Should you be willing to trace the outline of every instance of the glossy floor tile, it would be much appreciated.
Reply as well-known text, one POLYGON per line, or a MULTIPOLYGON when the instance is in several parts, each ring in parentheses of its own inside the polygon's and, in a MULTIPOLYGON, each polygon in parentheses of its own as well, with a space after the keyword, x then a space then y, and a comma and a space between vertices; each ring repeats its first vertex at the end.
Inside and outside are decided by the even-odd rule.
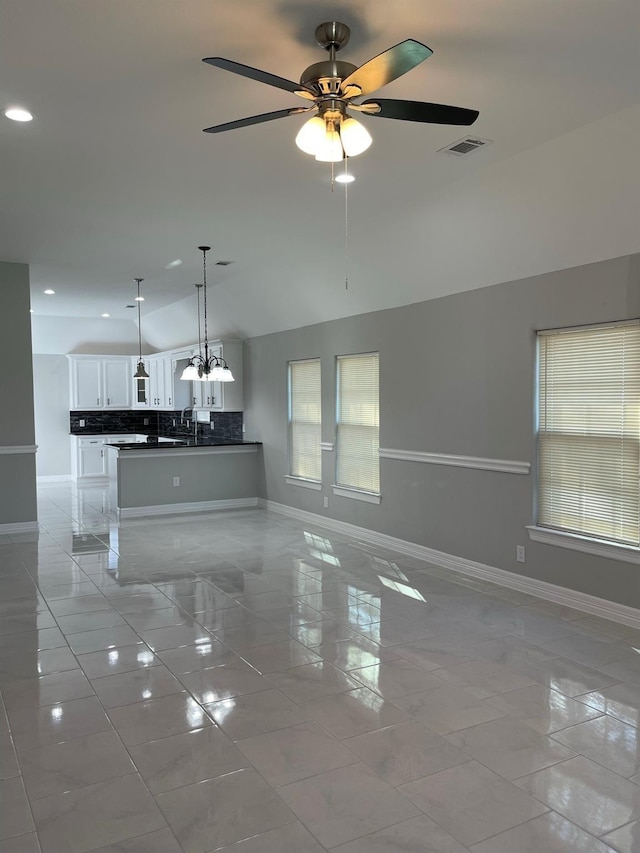
POLYGON ((597 836, 622 826, 640 817, 640 787, 624 779, 586 758, 580 756, 518 780, 516 784, 523 790, 561 814, 569 820, 597 836))
POLYGON ((640 850, 640 690, 640 632, 585 614, 257 509, 230 511, 201 517, 143 518, 117 522, 105 490, 56 483, 39 490, 40 533, 0 537, 0 853, 469 853, 631 853, 640 850))
POLYGON ((478 763, 471 761, 399 787, 400 791, 462 844, 470 845, 518 825, 545 812, 547 808, 497 774, 478 763))
POLYGON ((472 853, 542 853, 611 853, 611 847, 597 840, 558 815, 550 813, 516 827, 470 848, 472 853))
POLYGON ((355 764, 348 767, 330 771, 280 788, 278 793, 318 840, 327 847, 332 847, 419 814, 419 809, 377 776, 364 764, 355 764))
POLYGON ((138 775, 132 775, 80 788, 64 793, 32 801, 32 809, 43 853, 84 853, 106 843, 112 843, 163 827, 165 822, 156 804, 138 775))
POLYGON ((274 790, 253 769, 246 769, 158 795, 156 799, 170 826, 186 853, 205 853, 291 822, 296 818, 274 790))

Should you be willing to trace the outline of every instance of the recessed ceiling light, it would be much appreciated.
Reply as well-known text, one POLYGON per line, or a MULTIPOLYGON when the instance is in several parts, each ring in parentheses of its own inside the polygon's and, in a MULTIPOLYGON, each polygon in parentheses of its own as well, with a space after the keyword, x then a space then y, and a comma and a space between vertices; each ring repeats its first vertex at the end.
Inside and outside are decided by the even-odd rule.
POLYGON ((56 292, 52 289, 46 289, 45 291, 44 289, 44 294, 49 295, 54 295, 55 293, 56 292))
POLYGON ((12 107, 7 109, 6 109, 4 113, 6 117, 14 121, 21 122, 28 122, 33 119, 33 115, 26 109, 18 107, 12 107))
POLYGON ((182 263, 181 259, 175 259, 167 264, 164 268, 168 270, 176 267, 181 265, 182 263))
POLYGON ((141 296, 137 296, 136 298, 135 296, 135 301, 139 301, 140 302, 145 301, 145 298, 141 296))
POLYGON ((356 177, 349 173, 340 173, 335 176, 335 182, 346 184, 354 182, 356 177))
POLYGON ((102 312, 101 317, 105 318, 109 318, 111 315, 108 313, 103 313, 102 312))

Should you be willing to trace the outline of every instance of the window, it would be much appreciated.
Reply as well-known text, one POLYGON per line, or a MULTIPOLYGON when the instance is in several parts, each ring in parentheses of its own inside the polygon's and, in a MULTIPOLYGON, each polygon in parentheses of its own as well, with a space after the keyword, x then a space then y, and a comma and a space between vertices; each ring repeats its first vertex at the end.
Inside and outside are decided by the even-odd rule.
POLYGON ((379 353, 370 354, 343 356, 337 358, 337 410, 336 477, 337 486, 376 494, 380 493, 379 467, 379 353))
POLYGON ((319 359, 289 362, 289 426, 290 472, 291 476, 308 480, 321 481, 321 367, 319 359))
POLYGON ((637 321, 539 333, 538 525, 624 545, 640 546, 639 514, 640 362, 640 325, 637 321))

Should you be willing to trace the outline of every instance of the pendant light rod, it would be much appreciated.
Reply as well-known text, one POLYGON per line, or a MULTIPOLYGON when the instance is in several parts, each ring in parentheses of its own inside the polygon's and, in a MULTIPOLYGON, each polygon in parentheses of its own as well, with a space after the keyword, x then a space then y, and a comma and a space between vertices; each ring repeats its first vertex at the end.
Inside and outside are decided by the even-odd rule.
POLYGON ((137 300, 138 326, 139 348, 139 360, 142 360, 141 345, 141 309, 140 302, 141 304, 140 293, 140 284, 145 279, 139 278, 134 279, 137 285, 137 300))
POLYGON ((203 254, 203 277, 204 299, 204 352, 205 356, 204 360, 207 367, 209 365, 208 342, 207 302, 207 288, 206 265, 206 253, 212 248, 208 246, 199 246, 198 248, 203 254))
POLYGON ((203 254, 203 284, 195 284, 198 294, 198 354, 190 359, 180 378, 186 381, 192 381, 227 382, 234 381, 233 375, 224 358, 212 354, 209 356, 208 326, 207 283, 206 253, 211 250, 209 246, 199 246, 198 248, 203 254), (204 289, 204 357, 202 353, 201 336, 200 297, 200 289, 204 289))
POLYGON ((200 292, 203 287, 203 284, 195 284, 197 291, 197 307, 198 329, 198 352, 201 356, 202 352, 201 323, 201 312, 200 308, 201 298, 201 294, 200 292))
POLYGON ((141 339, 141 308, 140 304, 142 300, 140 294, 140 284, 145 279, 139 278, 135 278, 134 280, 137 286, 137 296, 136 300, 137 304, 138 322, 139 352, 139 358, 136 372, 133 378, 140 379, 150 378, 147 372, 142 358, 141 339))

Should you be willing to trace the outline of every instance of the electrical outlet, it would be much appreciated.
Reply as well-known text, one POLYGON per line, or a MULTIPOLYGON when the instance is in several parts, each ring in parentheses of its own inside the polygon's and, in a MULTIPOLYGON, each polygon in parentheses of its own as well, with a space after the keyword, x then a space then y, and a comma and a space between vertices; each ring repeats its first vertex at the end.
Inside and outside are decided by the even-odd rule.
POLYGON ((149 424, 149 420, 148 418, 144 418, 143 426, 148 426, 149 424))
POLYGON ((518 562, 525 563, 525 546, 519 545, 516 548, 516 558, 518 562))
POLYGON ((210 423, 210 428, 213 432, 214 428, 214 420, 211 420, 210 423))
POLYGON ((324 508, 328 508, 329 503, 329 499, 326 495, 323 499, 323 504, 324 508))
POLYGON ((173 486, 176 487, 180 486, 180 478, 176 476, 177 477, 173 477, 173 486))
POLYGON ((85 419, 81 419, 80 418, 79 423, 80 428, 84 428, 86 426, 86 422, 85 419))
POLYGON ((176 419, 172 419, 172 427, 176 428, 176 419))
POLYGON ((242 429, 242 430, 243 435, 246 431, 246 426, 243 422, 242 429))

